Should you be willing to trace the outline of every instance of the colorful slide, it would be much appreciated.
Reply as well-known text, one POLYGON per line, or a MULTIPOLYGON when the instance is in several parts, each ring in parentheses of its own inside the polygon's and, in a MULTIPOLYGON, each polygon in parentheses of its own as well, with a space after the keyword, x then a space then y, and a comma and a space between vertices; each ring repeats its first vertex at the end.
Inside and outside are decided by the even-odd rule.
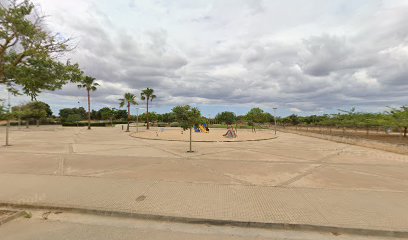
POLYGON ((207 132, 206 128, 202 125, 199 126, 200 131, 204 133, 208 133, 208 130, 207 132))

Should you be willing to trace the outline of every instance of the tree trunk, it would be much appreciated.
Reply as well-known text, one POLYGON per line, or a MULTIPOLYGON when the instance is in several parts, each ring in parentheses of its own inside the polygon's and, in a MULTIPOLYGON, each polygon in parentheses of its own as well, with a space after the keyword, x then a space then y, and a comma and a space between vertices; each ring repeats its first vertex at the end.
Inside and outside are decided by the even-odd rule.
POLYGON ((127 128, 126 132, 129 132, 130 131, 129 127, 130 128, 129 124, 130 118, 130 104, 129 102, 127 108, 128 106, 128 113, 127 124, 127 128))
POLYGON ((28 130, 29 126, 29 120, 26 120, 26 127, 28 130))
POLYGON ((149 100, 147 97, 147 108, 146 115, 147 125, 147 129, 150 129, 149 122, 149 103, 148 105, 149 100))
POLYGON ((40 123, 39 125, 40 120, 37 119, 36 122, 36 126, 39 127, 40 123))
POLYGON ((404 127, 404 137, 408 136, 407 135, 407 127, 404 127))
POLYGON ((190 128, 190 138, 189 147, 189 151, 187 152, 193 152, 192 149, 192 128, 190 128))
POLYGON ((5 146, 10 146, 9 143, 9 135, 10 121, 11 120, 7 119, 6 132, 6 139, 5 146))
POLYGON ((91 120, 90 105, 90 92, 88 89, 87 93, 88 97, 88 130, 92 129, 91 128, 91 120))

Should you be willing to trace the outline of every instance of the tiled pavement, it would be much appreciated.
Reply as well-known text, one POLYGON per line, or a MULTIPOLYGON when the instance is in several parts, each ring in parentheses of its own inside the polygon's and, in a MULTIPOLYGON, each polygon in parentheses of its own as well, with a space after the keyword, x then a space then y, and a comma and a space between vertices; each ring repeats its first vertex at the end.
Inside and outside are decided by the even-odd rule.
POLYGON ((280 133, 278 140, 242 143, 198 143, 193 145, 195 153, 186 153, 187 144, 179 142, 137 140, 116 128, 86 129, 50 128, 38 128, 27 130, 12 130, 13 147, 0 147, 0 203, 23 205, 86 209, 107 212, 118 212, 148 216, 166 216, 179 219, 199 219, 225 221, 308 225, 393 231, 408 232, 408 156, 383 151, 343 144, 292 134, 280 133))
POLYGON ((200 219, 249 222, 298 224, 394 231, 408 231, 408 192, 320 189, 253 186, 206 183, 162 182, 161 181, 145 182, 127 179, 117 179, 84 177, 16 174, 0 174, 0 202, 20 205, 43 206, 88 209, 94 210, 143 214, 200 219))

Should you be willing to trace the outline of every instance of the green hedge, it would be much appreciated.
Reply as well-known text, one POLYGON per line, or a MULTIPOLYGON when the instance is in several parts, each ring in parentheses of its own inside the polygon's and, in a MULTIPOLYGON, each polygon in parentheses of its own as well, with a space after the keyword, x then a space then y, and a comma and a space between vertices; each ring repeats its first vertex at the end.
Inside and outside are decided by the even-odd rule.
MULTIPOLYGON (((127 121, 113 121, 113 124, 127 124, 127 121)), ((106 122, 109 123, 110 125, 110 122, 106 122)))
POLYGON ((177 122, 172 122, 170 125, 170 127, 180 127, 180 124, 177 122))
MULTIPOLYGON (((80 123, 72 122, 65 122, 61 125, 67 127, 75 127, 79 126, 81 127, 88 126, 88 123, 84 122, 78 122, 80 123)), ((91 126, 94 127, 104 127, 108 125, 109 127, 110 125, 110 123, 105 123, 101 122, 103 123, 91 123, 91 126)))
POLYGON ((157 125, 159 127, 166 127, 169 125, 166 123, 162 122, 158 122, 157 125))

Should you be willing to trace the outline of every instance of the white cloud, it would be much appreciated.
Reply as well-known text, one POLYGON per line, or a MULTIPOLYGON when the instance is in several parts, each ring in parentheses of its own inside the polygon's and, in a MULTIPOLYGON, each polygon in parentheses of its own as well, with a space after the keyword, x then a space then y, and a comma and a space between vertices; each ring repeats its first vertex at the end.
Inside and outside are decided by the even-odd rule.
POLYGON ((300 113, 303 111, 297 108, 289 108, 290 111, 294 113, 300 113))
MULTIPOLYGON (((75 38, 79 47, 68 56, 74 61, 78 61, 87 74, 95 76, 104 85, 95 94, 96 105, 116 104, 115 98, 127 91, 134 91, 137 95, 140 88, 153 87, 158 95, 157 104, 161 106, 188 103, 216 105, 277 106, 288 109, 293 112, 304 111, 318 111, 352 105, 369 108, 405 104, 405 96, 408 89, 408 31, 406 24, 408 18, 408 5, 406 1, 322 0, 257 1, 251 0, 228 1, 224 0, 185 0, 171 1, 127 0, 113 2, 108 0, 71 1, 37 0, 45 14, 49 15, 49 28, 75 38)), ((68 85, 64 90, 42 96, 45 100, 62 102, 68 97, 75 99, 84 94, 68 85)))

